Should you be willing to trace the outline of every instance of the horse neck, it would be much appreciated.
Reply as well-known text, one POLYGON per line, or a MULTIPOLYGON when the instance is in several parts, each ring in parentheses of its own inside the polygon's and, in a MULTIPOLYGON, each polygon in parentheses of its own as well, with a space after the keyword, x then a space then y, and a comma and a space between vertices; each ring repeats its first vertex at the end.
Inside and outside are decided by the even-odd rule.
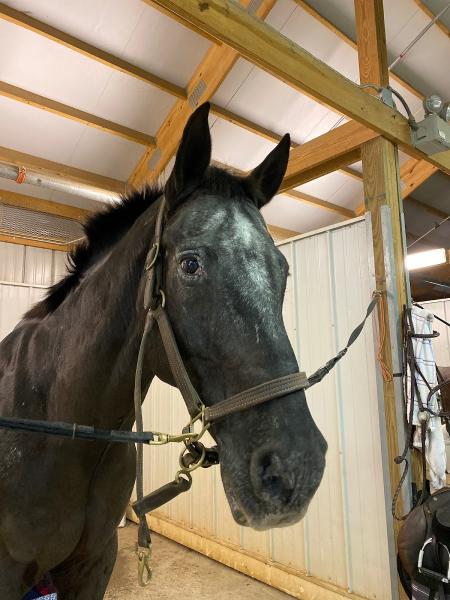
MULTIPOLYGON (((56 335, 52 340, 56 355, 57 367, 55 393, 49 401, 54 403, 50 409, 58 418, 94 424, 99 427, 118 427, 131 424, 134 420, 133 397, 134 376, 139 346, 146 316, 143 307, 143 275, 145 258, 152 241, 154 226, 154 210, 151 206, 114 247, 88 271, 80 284, 54 313, 48 321, 56 335)), ((143 390, 147 389, 152 377, 151 368, 147 361, 143 376, 143 390)))

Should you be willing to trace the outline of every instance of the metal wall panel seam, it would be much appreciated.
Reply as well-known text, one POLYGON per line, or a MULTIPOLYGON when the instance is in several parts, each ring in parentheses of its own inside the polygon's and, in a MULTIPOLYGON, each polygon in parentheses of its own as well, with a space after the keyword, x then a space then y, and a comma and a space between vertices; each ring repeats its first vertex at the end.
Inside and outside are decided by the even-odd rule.
POLYGON ((48 286, 39 284, 32 284, 21 282, 13 282, 0 280, 0 285, 14 286, 21 287, 29 288, 44 289, 48 289, 48 286))
MULTIPOLYGON (((352 561, 352 553, 351 540, 349 532, 349 510, 347 470, 345 454, 345 448, 343 442, 344 430, 344 420, 342 402, 343 395, 342 390, 341 369, 337 364, 335 376, 335 386, 338 421, 338 434, 339 456, 342 484, 341 491, 342 495, 344 535, 346 564, 347 586, 349 592, 353 592, 352 561)), ((336 353, 340 350, 339 346, 338 331, 338 320, 336 290, 337 284, 335 274, 335 269, 334 250, 330 230, 326 234, 329 257, 328 267, 329 287, 331 294, 331 300, 330 304, 332 325, 334 332, 334 350, 336 353)))

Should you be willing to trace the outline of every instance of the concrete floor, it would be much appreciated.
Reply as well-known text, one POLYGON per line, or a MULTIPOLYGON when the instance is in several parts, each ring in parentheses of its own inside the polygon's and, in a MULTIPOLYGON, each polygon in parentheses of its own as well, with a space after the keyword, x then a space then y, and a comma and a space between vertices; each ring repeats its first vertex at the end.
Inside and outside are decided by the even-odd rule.
POLYGON ((153 565, 154 571, 152 583, 146 588, 139 588, 136 573, 137 569, 134 551, 137 531, 137 526, 128 522, 127 527, 119 529, 119 554, 105 600, 173 600, 188 596, 200 600, 272 600, 289 600, 290 596, 252 579, 202 555, 156 534, 152 534, 153 546, 153 565))

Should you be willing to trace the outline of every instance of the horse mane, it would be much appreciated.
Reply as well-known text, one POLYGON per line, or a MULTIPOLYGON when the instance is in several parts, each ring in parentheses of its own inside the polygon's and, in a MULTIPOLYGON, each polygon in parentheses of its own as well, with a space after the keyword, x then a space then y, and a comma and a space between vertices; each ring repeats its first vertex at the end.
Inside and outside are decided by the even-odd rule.
MULTIPOLYGON (((53 312, 78 285, 86 272, 104 252, 116 244, 146 210, 159 199, 163 192, 163 187, 147 187, 139 191, 134 191, 122 197, 118 203, 111 206, 92 215, 83 226, 85 237, 68 255, 67 264, 67 275, 61 280, 49 288, 45 298, 34 306, 24 315, 24 319, 41 319, 53 312)), ((229 170, 212 165, 208 168, 200 189, 225 197, 241 197, 246 196, 246 192, 243 178, 229 170)))
POLYGON ((147 187, 141 191, 134 191, 128 195, 122 197, 120 201, 92 215, 83 225, 85 237, 67 256, 67 275, 61 280, 49 288, 45 298, 34 306, 24 315, 24 319, 41 319, 55 310, 78 284, 89 267, 95 263, 96 259, 120 240, 135 222, 162 194, 162 188, 147 187))

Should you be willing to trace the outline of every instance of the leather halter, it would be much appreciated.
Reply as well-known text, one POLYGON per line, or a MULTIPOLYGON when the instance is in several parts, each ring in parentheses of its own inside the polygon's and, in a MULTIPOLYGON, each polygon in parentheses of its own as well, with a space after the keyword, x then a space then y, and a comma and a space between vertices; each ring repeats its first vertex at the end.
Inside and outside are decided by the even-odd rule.
POLYGON ((153 244, 147 256, 145 268, 147 275, 144 297, 144 307, 148 312, 149 318, 155 321, 158 326, 164 349, 176 384, 182 395, 188 411, 193 419, 202 412, 204 424, 209 424, 235 413, 243 411, 266 402, 306 388, 310 385, 305 372, 298 372, 270 380, 225 399, 212 406, 205 407, 194 387, 187 372, 176 341, 165 307, 165 295, 161 287, 163 264, 161 254, 161 241, 165 208, 165 198, 163 197, 158 211, 153 244))

